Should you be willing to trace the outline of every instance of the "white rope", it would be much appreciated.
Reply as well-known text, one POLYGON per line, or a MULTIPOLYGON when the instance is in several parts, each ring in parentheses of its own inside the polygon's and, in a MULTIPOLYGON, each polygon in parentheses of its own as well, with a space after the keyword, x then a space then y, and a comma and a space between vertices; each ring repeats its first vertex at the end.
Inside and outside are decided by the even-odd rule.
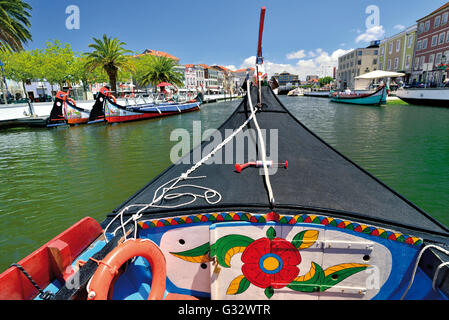
POLYGON ((445 266, 449 266, 449 262, 443 262, 445 263, 441 263, 437 268, 435 272, 435 274, 433 278, 432 285, 433 290, 437 292, 436 283, 438 276, 439 273, 441 268, 443 268, 445 266))
MULTIPOLYGON (((447 255, 449 255, 449 251, 442 248, 436 245, 427 245, 422 249, 418 255, 412 274, 412 276, 408 286, 401 298, 400 300, 404 300, 404 299, 411 287, 414 281, 418 266, 422 256, 424 252, 428 249, 432 248, 442 252, 446 254, 447 255)), ((437 276, 438 276, 438 272, 435 272, 432 283, 434 291, 435 290, 436 291, 435 285, 437 276)), ((447 264, 446 262, 441 264, 440 264, 436 271, 438 271, 442 266, 447 264)))
MULTIPOLYGON (((275 202, 271 185, 266 158, 266 152, 265 145, 261 131, 257 119, 257 117, 254 117, 254 123, 256 127, 258 134, 258 138, 261 149, 263 166, 265 180, 269 196, 269 199, 272 206, 276 203, 275 202)), ((247 80, 247 84, 249 100, 249 103, 252 114, 255 114, 255 110, 250 97, 250 84, 249 80, 247 80)), ((259 83, 259 90, 261 88, 259 83)))
MULTIPOLYGON (((255 119, 256 110, 252 106, 250 94, 248 94, 250 106, 252 112, 245 122, 222 142, 218 145, 208 154, 188 170, 180 176, 169 181, 158 188, 154 193, 152 202, 148 204, 133 204, 125 207, 113 218, 105 228, 103 233, 106 241, 107 241, 106 233, 109 228, 116 219, 120 218, 120 226, 113 231, 114 236, 118 230, 121 228, 126 241, 126 231, 125 226, 132 221, 134 221, 134 236, 136 239, 137 233, 137 222, 142 216, 142 212, 151 207, 158 208, 165 208, 172 209, 181 207, 193 203, 199 198, 203 198, 210 204, 215 204, 220 202, 222 198, 221 194, 217 191, 213 189, 201 186, 191 184, 178 186, 178 183, 184 180, 205 178, 205 176, 195 177, 191 177, 189 176, 207 161, 217 152, 233 139, 236 135, 244 129, 252 119, 255 119), (176 205, 157 205, 163 200, 171 200, 180 198, 185 196, 192 197, 192 200, 176 205), (188 187, 196 189, 204 190, 204 194, 186 193, 178 193, 167 195, 167 192, 178 189, 188 187), (138 211, 127 220, 123 221, 124 213, 134 207, 142 207, 138 211), (218 199, 213 202, 214 197, 218 199)), ((265 150, 264 145, 262 150, 265 150)))

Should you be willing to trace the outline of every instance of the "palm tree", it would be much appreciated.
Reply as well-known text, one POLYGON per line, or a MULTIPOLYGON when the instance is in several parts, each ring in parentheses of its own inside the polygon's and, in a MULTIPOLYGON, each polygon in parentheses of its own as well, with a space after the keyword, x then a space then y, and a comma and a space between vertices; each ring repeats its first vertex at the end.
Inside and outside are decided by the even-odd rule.
POLYGON ((17 51, 24 49, 22 45, 33 39, 29 30, 31 26, 29 19, 31 16, 30 12, 32 8, 30 5, 22 0, 0 0, 0 47, 7 45, 9 45, 12 50, 17 51))
POLYGON ((116 38, 109 38, 104 34, 102 40, 93 37, 94 43, 89 45, 89 47, 94 49, 92 53, 87 53, 86 69, 91 72, 98 68, 103 68, 108 76, 112 91, 117 92, 117 78, 119 70, 127 71, 134 70, 134 67, 130 59, 130 56, 124 55, 127 53, 131 53, 131 51, 123 48, 126 43, 120 41, 116 38))
POLYGON ((183 86, 183 74, 177 71, 176 70, 177 62, 172 59, 164 57, 158 56, 151 56, 150 63, 148 67, 148 71, 144 75, 142 79, 140 79, 140 85, 145 86, 151 84, 156 87, 159 83, 166 82, 173 84, 177 86, 183 86))

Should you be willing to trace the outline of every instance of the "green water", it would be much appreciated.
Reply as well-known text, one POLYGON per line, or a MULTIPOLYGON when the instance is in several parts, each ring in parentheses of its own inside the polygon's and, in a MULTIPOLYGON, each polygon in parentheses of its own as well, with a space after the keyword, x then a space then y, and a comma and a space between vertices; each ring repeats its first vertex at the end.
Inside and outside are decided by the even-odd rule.
MULTIPOLYGON (((170 133, 177 128, 184 128, 192 132, 192 121, 201 121, 203 130, 217 127, 232 113, 239 101, 203 105, 201 111, 166 118, 113 125, 82 126, 50 130, 44 129, 14 129, 0 132, 0 271, 6 269, 11 263, 16 262, 85 216, 91 216, 99 221, 163 170, 170 165, 170 149, 178 142, 170 140, 170 133)), ((331 145, 442 222, 449 226, 449 109, 411 106, 366 107, 330 103, 327 99, 300 97, 280 97, 296 117, 331 145)))

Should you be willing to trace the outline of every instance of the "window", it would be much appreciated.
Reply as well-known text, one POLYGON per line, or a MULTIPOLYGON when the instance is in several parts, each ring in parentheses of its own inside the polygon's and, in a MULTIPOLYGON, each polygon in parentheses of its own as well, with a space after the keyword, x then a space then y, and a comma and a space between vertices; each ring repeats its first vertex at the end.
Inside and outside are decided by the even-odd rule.
POLYGON ((392 54, 393 50, 393 43, 391 43, 393 42, 389 43, 389 54, 392 54))
POLYGON ((361 65, 362 64, 362 60, 358 60, 358 65, 361 65))
POLYGON ((441 20, 441 16, 437 16, 435 19, 434 24, 434 28, 438 28, 440 26, 441 20))
POLYGON ((374 50, 374 55, 378 55, 378 50, 374 50))
POLYGON ((385 55, 384 54, 384 48, 382 45, 381 50, 381 56, 385 55))
POLYGON ((397 70, 399 66, 399 58, 395 58, 394 67, 395 70, 397 70))
POLYGON ((401 40, 397 40, 396 43, 396 52, 399 52, 400 50, 401 44, 401 40))
POLYGON ((428 39, 427 38, 423 40, 422 41, 422 48, 423 50, 427 48, 428 43, 428 39))
POLYGON ((410 35, 408 38, 408 42, 407 47, 410 48, 412 47, 413 41, 413 35, 410 35))
POLYGON ((405 64, 405 68, 407 68, 407 70, 410 66, 411 61, 411 57, 412 56, 408 55, 407 54, 405 64))
POLYGON ((438 35, 434 35, 432 38, 431 46, 433 47, 437 45, 438 37, 438 35))
POLYGON ((432 66, 432 68, 435 60, 435 55, 433 54, 429 56, 429 62, 432 66))
POLYGON ((419 58, 416 58, 415 61, 415 67, 414 65, 416 71, 417 70, 419 69, 419 58))
POLYGON ((449 12, 447 12, 442 15, 442 19, 441 24, 443 25, 447 23, 448 21, 449 16, 449 12))
POLYGON ((362 54, 362 51, 358 51, 358 56, 362 56, 363 52, 362 54))
POLYGON ((426 32, 430 30, 430 20, 425 22, 425 27, 424 32, 426 32))
POLYGON ((391 59, 388 60, 387 70, 391 70, 391 59))
POLYGON ((445 32, 441 33, 440 32, 439 39, 438 43, 439 45, 444 43, 445 39, 445 32))
POLYGON ((379 66, 379 70, 383 70, 383 63, 380 63, 379 66))
POLYGON ((417 43, 416 50, 421 50, 422 48, 422 42, 420 39, 417 43))
POLYGON ((419 33, 423 33, 424 31, 424 23, 420 23, 419 26, 418 31, 419 33))
POLYGON ((373 65, 376 65, 377 63, 377 59, 373 59, 373 65))
POLYGON ((442 53, 438 53, 436 56, 435 61, 435 65, 438 66, 441 62, 442 57, 442 53))
POLYGON ((420 59, 419 68, 422 69, 423 69, 423 68, 425 61, 425 56, 421 56, 420 59))

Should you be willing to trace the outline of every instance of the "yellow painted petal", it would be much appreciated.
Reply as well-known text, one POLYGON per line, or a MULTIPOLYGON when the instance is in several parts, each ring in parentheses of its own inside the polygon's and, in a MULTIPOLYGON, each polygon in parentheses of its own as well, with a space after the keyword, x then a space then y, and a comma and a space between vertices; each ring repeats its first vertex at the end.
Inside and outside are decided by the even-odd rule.
POLYGON ((227 251, 226 255, 225 253, 225 258, 224 258, 226 265, 230 266, 230 261, 232 257, 236 254, 241 253, 245 251, 246 247, 240 246, 238 247, 234 247, 227 251))
POLYGON ((226 294, 228 295, 232 295, 236 294, 239 288, 240 283, 244 277, 244 275, 240 275, 231 282, 227 290, 226 294))
POLYGON ((316 271, 315 265, 312 262, 312 266, 309 272, 305 275, 297 277, 292 281, 296 282, 304 282, 309 280, 315 275, 316 271))
POLYGON ((185 261, 193 263, 205 263, 211 261, 209 255, 210 254, 200 255, 202 256, 191 257, 179 255, 175 253, 170 253, 174 256, 185 261))
POLYGON ((346 269, 361 267, 366 267, 370 266, 366 264, 348 263, 345 263, 347 264, 342 264, 334 266, 329 268, 324 271, 325 276, 327 276, 336 272, 339 271, 346 269))
POLYGON ((298 249, 299 250, 307 249, 308 248, 314 244, 318 238, 319 234, 319 231, 315 230, 309 230, 307 231, 306 231, 302 240, 302 243, 298 249))

